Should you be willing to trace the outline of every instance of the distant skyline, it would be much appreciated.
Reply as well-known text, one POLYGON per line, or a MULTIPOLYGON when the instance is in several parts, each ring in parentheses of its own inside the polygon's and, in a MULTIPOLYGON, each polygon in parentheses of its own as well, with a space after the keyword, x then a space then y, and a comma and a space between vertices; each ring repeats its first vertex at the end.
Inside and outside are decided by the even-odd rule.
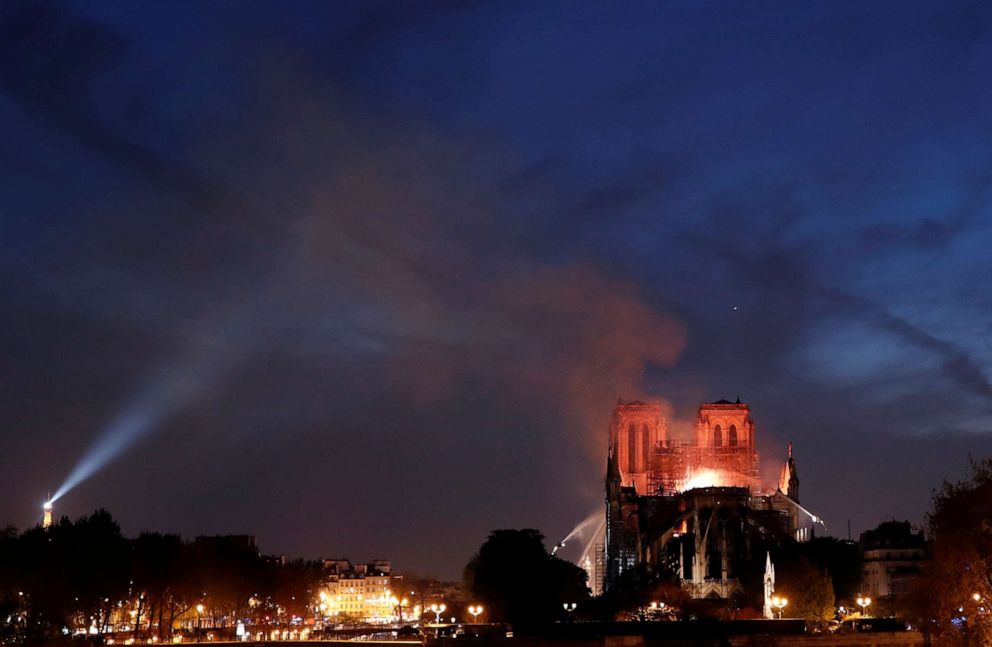
POLYGON ((602 506, 608 420, 616 399, 658 399, 671 405, 673 435, 689 429, 699 403, 739 397, 752 406, 763 466, 770 479, 793 441, 804 503, 840 538, 893 518, 922 523, 932 488, 965 475, 969 459, 992 455, 992 79, 992 4, 980 2, 766 3, 417 2, 89 3, 7 2, 0 10, 0 196, 0 353, 5 379, 0 399, 1 523, 25 527, 41 521, 41 505, 102 436, 92 467, 56 505, 56 514, 76 517, 106 507, 129 535, 148 529, 185 535, 253 533, 263 551, 311 557, 391 558, 396 567, 455 578, 492 528, 535 527, 553 543, 602 506))

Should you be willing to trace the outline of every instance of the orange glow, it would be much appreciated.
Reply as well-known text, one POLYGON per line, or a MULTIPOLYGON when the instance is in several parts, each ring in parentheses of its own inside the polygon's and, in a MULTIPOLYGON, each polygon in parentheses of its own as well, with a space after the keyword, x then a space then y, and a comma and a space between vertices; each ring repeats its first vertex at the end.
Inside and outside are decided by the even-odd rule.
POLYGON ((679 489, 685 491, 698 488, 715 487, 748 487, 749 484, 747 476, 731 471, 718 469, 702 468, 689 473, 679 489))

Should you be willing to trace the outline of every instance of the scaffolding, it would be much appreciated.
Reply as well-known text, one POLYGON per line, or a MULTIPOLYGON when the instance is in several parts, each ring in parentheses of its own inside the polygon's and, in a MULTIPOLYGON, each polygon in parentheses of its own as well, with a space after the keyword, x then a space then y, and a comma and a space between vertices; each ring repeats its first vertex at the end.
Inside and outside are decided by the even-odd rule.
POLYGON ((671 441, 664 445, 656 445, 650 459, 647 477, 648 494, 658 496, 670 496, 683 490, 686 483, 693 474, 700 470, 707 469, 742 475, 742 483, 752 488, 760 486, 758 451, 753 446, 723 447, 701 447, 692 442, 682 441, 671 441))

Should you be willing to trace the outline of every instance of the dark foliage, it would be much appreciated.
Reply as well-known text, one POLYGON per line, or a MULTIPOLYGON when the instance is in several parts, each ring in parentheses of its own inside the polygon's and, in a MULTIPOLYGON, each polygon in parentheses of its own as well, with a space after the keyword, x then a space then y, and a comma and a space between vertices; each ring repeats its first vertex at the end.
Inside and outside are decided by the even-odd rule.
POLYGON ((550 555, 545 547, 543 534, 533 529, 511 530, 494 530, 465 569, 466 588, 485 606, 488 620, 511 622, 517 631, 566 618, 566 613, 563 607, 565 603, 583 603, 590 595, 586 583, 586 573, 581 568, 550 555))
POLYGON ((935 492, 931 510, 927 518, 928 551, 929 559, 913 590, 896 611, 923 631, 934 646, 992 645, 992 460, 973 461, 971 477, 953 484, 946 482, 935 492))
POLYGON ((836 613, 834 591, 830 576, 825 569, 818 568, 809 558, 801 555, 796 559, 782 563, 776 569, 776 581, 775 592, 788 600, 788 607, 782 611, 785 617, 800 618, 813 621, 824 622, 833 619, 836 613))
POLYGON ((853 601, 857 596, 859 591, 861 575, 861 560, 858 545, 854 542, 831 537, 817 537, 802 545, 804 555, 818 568, 827 572, 830 576, 836 598, 848 602, 853 601))
POLYGON ((99 631, 119 631, 125 626, 142 638, 169 639, 175 627, 184 621, 189 625, 200 604, 213 624, 230 626, 239 618, 306 616, 320 577, 320 564, 301 560, 284 563, 263 558, 246 537, 210 537, 184 543, 179 536, 144 533, 133 539, 125 538, 109 513, 101 510, 74 522, 64 518, 46 530, 36 526, 20 534, 10 527, 0 533, 0 622, 0 644, 37 643, 62 634, 63 630, 94 627, 99 631))

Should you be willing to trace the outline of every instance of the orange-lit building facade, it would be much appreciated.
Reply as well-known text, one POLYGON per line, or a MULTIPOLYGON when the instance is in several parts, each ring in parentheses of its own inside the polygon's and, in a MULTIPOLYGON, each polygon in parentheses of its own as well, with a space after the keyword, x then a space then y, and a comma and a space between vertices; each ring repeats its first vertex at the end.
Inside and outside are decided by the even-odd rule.
POLYGON ((798 503, 799 482, 791 446, 777 482, 766 488, 760 478, 755 426, 748 403, 721 400, 699 406, 693 440, 670 439, 668 423, 659 404, 618 401, 610 426, 606 489, 605 585, 609 588, 633 568, 674 573, 693 597, 727 598, 745 592, 745 583, 761 574, 767 547, 787 540, 805 541, 812 537, 814 526, 822 522, 798 503))
POLYGON ((672 494, 705 485, 737 486, 757 490, 761 488, 758 470, 758 453, 755 444, 755 426, 746 403, 722 401, 702 405, 698 410, 695 437, 692 441, 676 441, 669 438, 667 419, 663 416, 660 405, 640 402, 618 403, 613 416, 611 437, 615 437, 622 484, 634 487, 639 494, 672 494))

